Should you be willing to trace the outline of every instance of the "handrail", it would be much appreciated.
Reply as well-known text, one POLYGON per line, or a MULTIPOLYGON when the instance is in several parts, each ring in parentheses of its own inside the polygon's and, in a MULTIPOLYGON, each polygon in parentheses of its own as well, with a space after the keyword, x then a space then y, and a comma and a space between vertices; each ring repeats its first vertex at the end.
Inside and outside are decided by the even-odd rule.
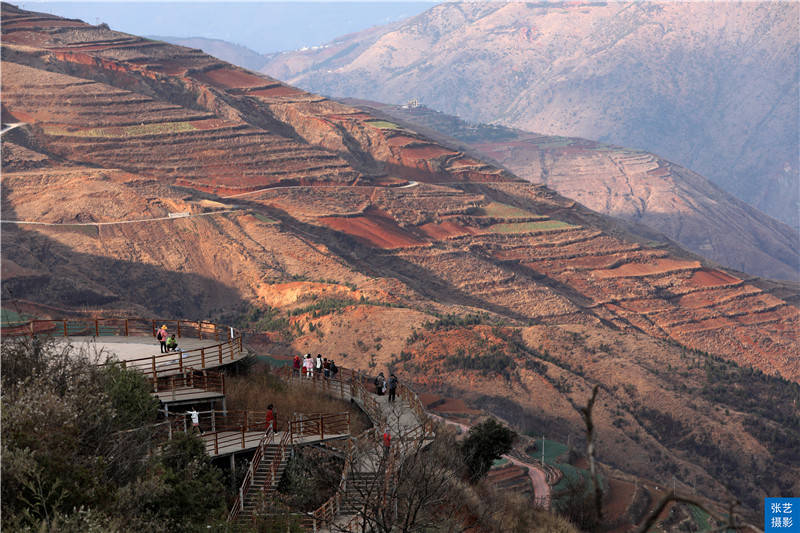
MULTIPOLYGON (((168 331, 174 332, 178 338, 194 337, 216 341, 218 343, 196 349, 173 352, 121 361, 124 365, 141 371, 152 380, 165 375, 183 373, 186 368, 206 369, 222 365, 226 362, 235 360, 243 351, 242 332, 232 327, 219 325, 212 322, 134 317, 120 318, 79 318, 31 320, 17 326, 0 328, 0 336, 31 336, 43 334, 66 337, 75 336, 91 336, 95 337, 112 336, 132 336, 155 337, 159 325, 168 325, 168 331)), ((109 361, 103 364, 113 363, 109 361)))
POLYGON ((176 374, 165 377, 158 378, 158 382, 153 382, 153 392, 161 393, 160 397, 163 402, 167 396, 170 400, 175 401, 191 395, 195 395, 199 391, 218 393, 224 395, 225 391, 225 377, 223 373, 211 370, 200 370, 189 369, 189 371, 183 374, 176 374))
POLYGON ((267 427, 264 435, 261 440, 250 464, 250 466, 241 485, 228 517, 228 522, 235 521, 240 512, 244 507, 244 503, 246 495, 252 484, 252 480, 255 473, 258 469, 262 460, 266 446, 273 443, 274 439, 274 432, 272 427, 267 427))

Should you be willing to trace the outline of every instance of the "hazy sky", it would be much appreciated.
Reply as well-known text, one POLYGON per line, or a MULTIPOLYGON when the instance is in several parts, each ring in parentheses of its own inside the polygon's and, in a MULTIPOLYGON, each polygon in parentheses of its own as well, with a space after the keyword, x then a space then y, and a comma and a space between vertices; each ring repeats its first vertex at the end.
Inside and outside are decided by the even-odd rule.
POLYGON ((17 4, 24 9, 51 13, 69 18, 77 18, 91 24, 106 22, 112 29, 142 36, 206 37, 220 39, 246 46, 260 53, 294 49, 322 44, 342 35, 415 15, 433 6, 438 2, 396 1, 348 2, 101 2, 46 2, 22 1, 17 4))

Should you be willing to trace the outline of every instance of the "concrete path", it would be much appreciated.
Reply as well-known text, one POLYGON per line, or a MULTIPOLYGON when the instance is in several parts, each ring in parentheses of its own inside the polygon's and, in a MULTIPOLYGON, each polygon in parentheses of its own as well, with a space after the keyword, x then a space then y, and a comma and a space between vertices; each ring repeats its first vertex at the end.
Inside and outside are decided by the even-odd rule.
MULTIPOLYGON (((125 361, 163 355, 160 351, 160 344, 156 339, 143 336, 135 336, 83 336, 55 337, 55 342, 60 345, 69 344, 79 348, 87 348, 88 354, 115 354, 118 360, 125 361)), ((184 351, 188 351, 217 345, 221 342, 214 339, 199 339, 184 337, 177 339, 179 347, 184 351)), ((172 352, 177 362, 178 352, 172 352)))

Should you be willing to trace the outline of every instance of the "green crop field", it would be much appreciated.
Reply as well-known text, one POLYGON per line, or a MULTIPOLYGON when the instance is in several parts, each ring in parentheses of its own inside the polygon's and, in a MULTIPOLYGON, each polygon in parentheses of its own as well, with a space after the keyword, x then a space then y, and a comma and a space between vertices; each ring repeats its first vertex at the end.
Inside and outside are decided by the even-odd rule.
POLYGON ((28 316, 24 315, 12 310, 3 308, 0 311, 0 324, 4 327, 6 327, 26 322, 29 318, 28 316))
POLYGON ((175 122, 153 123, 146 124, 116 127, 96 128, 72 131, 59 127, 46 126, 44 130, 46 134, 51 135, 80 137, 103 138, 122 138, 164 134, 192 131, 196 129, 193 123, 188 121, 175 122))
POLYGON ((276 220, 268 217, 259 213, 253 213, 253 216, 259 220, 259 221, 272 224, 277 222, 276 220))
POLYGON ((394 123, 388 121, 378 120, 368 121, 366 123, 374 127, 381 129, 391 129, 393 130, 400 129, 400 126, 394 123))
MULTIPOLYGON (((578 468, 570 464, 559 462, 559 458, 564 459, 568 450, 567 446, 562 443, 545 439, 544 444, 545 453, 544 458, 545 463, 550 465, 558 469, 563 473, 563 477, 559 481, 553 488, 554 497, 558 499, 559 492, 567 488, 568 484, 578 481, 582 478, 585 482, 588 491, 591 490, 591 483, 588 470, 578 468)), ((542 441, 541 436, 535 441, 538 449, 529 454, 532 459, 539 461, 542 459, 541 449, 542 441)), ((600 481, 601 485, 605 485, 604 481, 601 476, 600 481)))
POLYGON ((505 218, 509 219, 518 218, 536 218, 540 216, 526 210, 498 202, 491 202, 486 206, 478 209, 475 214, 477 216, 484 216, 498 218, 505 218))
POLYGON ((541 221, 514 223, 504 223, 492 225, 488 228, 490 232, 508 234, 559 230, 564 229, 575 228, 576 226, 557 220, 545 220, 541 221))

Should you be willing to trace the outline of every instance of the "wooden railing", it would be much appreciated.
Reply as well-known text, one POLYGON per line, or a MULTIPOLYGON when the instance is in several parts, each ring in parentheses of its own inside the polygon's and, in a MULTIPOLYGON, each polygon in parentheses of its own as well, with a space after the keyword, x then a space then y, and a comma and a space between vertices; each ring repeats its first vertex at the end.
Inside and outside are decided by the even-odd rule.
POLYGON ((161 325, 166 325, 170 334, 175 333, 177 338, 197 338, 217 341, 216 344, 192 350, 184 350, 132 359, 124 361, 125 366, 139 370, 152 380, 166 375, 182 373, 189 369, 203 369, 216 367, 237 359, 243 353, 243 346, 241 332, 231 327, 218 325, 210 322, 144 318, 80 318, 76 319, 42 320, 33 320, 21 325, 0 329, 0 336, 48 335, 61 337, 82 336, 102 337, 107 336, 135 336, 148 337, 154 342, 153 349, 157 346, 155 336, 161 325))
POLYGON ((348 440, 348 452, 346 456, 339 484, 336 489, 335 493, 312 513, 313 521, 312 525, 313 531, 317 531, 321 527, 332 523, 339 512, 341 504, 341 500, 345 492, 347 479, 350 473, 353 459, 353 451, 355 447, 352 440, 348 440))
POLYGON ((266 447, 274 442, 274 432, 271 427, 268 427, 264 435, 261 439, 248 469, 230 512, 228 518, 229 523, 235 521, 238 517, 239 513, 243 510, 246 496, 252 485, 254 476, 258 469, 263 458, 266 447))
POLYGON ((296 441, 304 437, 319 437, 320 440, 324 440, 325 436, 349 434, 350 428, 350 412, 343 412, 341 413, 327 414, 311 416, 301 415, 289 422, 289 432, 291 436, 291 444, 294 445, 296 441))
POLYGON ((196 395, 199 390, 206 392, 215 392, 225 395, 225 384, 224 375, 220 372, 208 370, 191 370, 183 374, 177 374, 159 378, 157 382, 153 383, 153 390, 161 393, 162 400, 166 397, 173 401, 181 400, 193 395, 196 395))

